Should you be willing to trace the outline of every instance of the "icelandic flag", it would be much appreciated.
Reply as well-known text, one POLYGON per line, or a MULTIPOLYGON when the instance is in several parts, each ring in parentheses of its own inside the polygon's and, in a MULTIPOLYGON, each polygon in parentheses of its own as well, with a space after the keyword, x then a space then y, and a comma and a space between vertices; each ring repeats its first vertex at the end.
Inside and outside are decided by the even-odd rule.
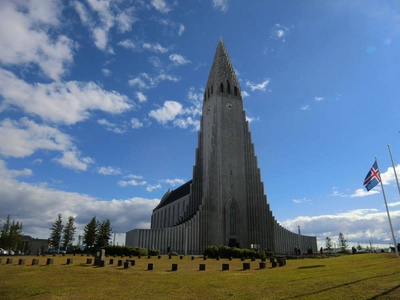
POLYGON ((373 188, 379 183, 381 182, 379 170, 377 166, 377 163, 376 160, 370 170, 366 176, 364 180, 364 184, 363 184, 367 190, 368 191, 369 191, 373 188))

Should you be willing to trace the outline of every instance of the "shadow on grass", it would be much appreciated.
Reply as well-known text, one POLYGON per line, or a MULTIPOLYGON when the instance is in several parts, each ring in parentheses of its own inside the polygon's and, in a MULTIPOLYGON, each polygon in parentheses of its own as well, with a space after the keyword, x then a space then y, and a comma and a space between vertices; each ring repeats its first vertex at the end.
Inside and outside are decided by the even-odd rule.
POLYGON ((305 269, 312 268, 325 267, 325 265, 315 265, 311 266, 306 266, 298 267, 298 269, 305 269))
POLYGON ((400 288, 400 284, 396 286, 391 289, 388 290, 380 294, 373 296, 375 297, 370 298, 371 300, 375 299, 379 299, 380 297, 387 296, 389 295, 390 297, 390 293, 400 288))

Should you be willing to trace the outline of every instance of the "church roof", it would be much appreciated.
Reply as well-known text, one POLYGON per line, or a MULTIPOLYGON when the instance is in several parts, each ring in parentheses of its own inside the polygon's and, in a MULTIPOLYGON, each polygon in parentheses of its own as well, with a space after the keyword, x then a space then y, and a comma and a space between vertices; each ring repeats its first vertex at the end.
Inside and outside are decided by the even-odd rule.
POLYGON ((220 40, 217 47, 214 58, 212 66, 208 77, 207 86, 209 86, 212 84, 218 87, 221 82, 225 83, 228 80, 232 86, 236 86, 239 88, 240 86, 226 49, 224 43, 220 40))
POLYGON ((168 191, 163 197, 160 202, 154 210, 156 210, 173 202, 189 194, 190 194, 190 188, 192 181, 193 180, 190 180, 176 189, 171 191, 168 191))

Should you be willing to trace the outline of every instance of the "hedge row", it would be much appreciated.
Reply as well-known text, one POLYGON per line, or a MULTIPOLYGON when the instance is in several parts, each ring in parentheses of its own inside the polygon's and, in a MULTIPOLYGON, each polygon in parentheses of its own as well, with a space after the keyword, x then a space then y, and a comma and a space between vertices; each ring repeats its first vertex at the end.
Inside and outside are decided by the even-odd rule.
POLYGON ((249 258, 253 257, 258 258, 265 258, 270 257, 274 255, 273 252, 269 251, 259 250, 254 249, 240 248, 225 246, 209 246, 204 250, 203 254, 209 257, 211 257, 215 258, 219 256, 219 257, 224 258, 230 258, 228 257, 239 258, 244 257, 249 258))
POLYGON ((113 255, 119 255, 117 256, 123 255, 127 256, 131 255, 133 256, 137 256, 141 255, 142 256, 146 256, 150 255, 153 256, 157 256, 160 254, 160 250, 152 249, 148 249, 136 247, 124 246, 106 246, 108 247, 104 247, 106 254, 113 255))

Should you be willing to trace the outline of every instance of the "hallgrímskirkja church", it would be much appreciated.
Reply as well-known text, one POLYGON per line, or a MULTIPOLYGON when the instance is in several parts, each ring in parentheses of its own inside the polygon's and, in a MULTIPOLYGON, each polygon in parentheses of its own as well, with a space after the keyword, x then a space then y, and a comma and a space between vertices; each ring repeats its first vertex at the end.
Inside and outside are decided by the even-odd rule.
POLYGON ((151 220, 151 229, 135 229, 126 233, 126 245, 159 249, 165 254, 168 248, 181 254, 202 254, 206 247, 212 245, 218 246, 225 245, 243 248, 253 247, 270 250, 277 254, 292 252, 295 246, 300 247, 304 254, 309 246, 316 252, 317 246, 316 237, 306 236, 291 232, 283 227, 276 221, 266 197, 260 171, 244 109, 240 85, 224 45, 221 40, 218 45, 205 89, 195 161, 193 169, 193 179, 174 190, 168 190, 152 213, 151 220))

